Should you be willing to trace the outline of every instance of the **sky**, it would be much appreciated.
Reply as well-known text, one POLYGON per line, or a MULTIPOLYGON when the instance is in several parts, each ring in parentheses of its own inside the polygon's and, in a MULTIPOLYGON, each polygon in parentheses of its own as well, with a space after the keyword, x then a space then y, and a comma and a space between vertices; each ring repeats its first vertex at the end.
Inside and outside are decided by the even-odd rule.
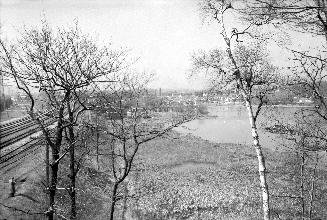
POLYGON ((157 87, 178 89, 182 88, 197 89, 204 87, 203 81, 198 79, 188 80, 187 75, 191 66, 190 57, 193 51, 212 48, 218 43, 216 31, 211 27, 203 24, 198 11, 197 0, 68 0, 0 0, 0 14, 3 36, 9 39, 16 38, 23 27, 35 26, 40 25, 43 15, 51 26, 67 27, 72 25, 76 19, 83 32, 88 33, 94 37, 100 42, 111 43, 115 46, 129 49, 131 57, 138 58, 135 68, 156 73, 156 78, 152 86, 157 87))
MULTIPOLYGON (((2 28, 2 36, 10 40, 18 37, 24 26, 39 26, 43 17, 54 27, 71 27, 76 19, 82 31, 89 34, 101 43, 112 43, 113 47, 129 49, 131 57, 138 58, 135 68, 156 73, 156 78, 151 86, 155 88, 190 89, 203 89, 206 85, 205 81, 200 77, 190 80, 187 77, 191 67, 191 54, 200 49, 206 50, 221 46, 222 43, 217 26, 207 24, 202 22, 198 8, 198 0, 0 0, 0 20, 2 28)), ((281 61, 281 50, 273 46, 272 53, 277 58, 277 62, 281 61)))

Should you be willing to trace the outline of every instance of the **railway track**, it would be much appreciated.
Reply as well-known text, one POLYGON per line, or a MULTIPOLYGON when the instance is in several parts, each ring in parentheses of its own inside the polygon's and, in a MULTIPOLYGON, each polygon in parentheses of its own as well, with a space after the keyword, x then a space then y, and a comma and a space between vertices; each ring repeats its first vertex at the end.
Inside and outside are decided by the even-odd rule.
MULTIPOLYGON (((35 123, 30 116, 26 116, 22 118, 8 123, 0 126, 0 149, 2 149, 24 138, 25 138, 39 130, 39 126, 35 123)), ((40 118, 45 124, 46 127, 54 122, 54 120, 45 115, 41 115, 40 118)))
MULTIPOLYGON (((30 116, 25 116, 25 117, 0 125, 0 150, 3 150, 0 156, 0 170, 5 169, 14 165, 19 164, 23 159, 27 159, 27 157, 33 155, 33 153, 36 153, 39 147, 43 145, 44 141, 42 138, 38 137, 34 138, 32 137, 28 139, 26 138, 37 132, 41 130, 39 126, 30 116)), ((54 124, 56 120, 50 116, 50 112, 46 112, 45 114, 39 115, 39 119, 43 122, 45 127, 49 127, 50 125, 54 124)))
POLYGON ((43 142, 43 140, 41 139, 32 139, 22 145, 18 146, 12 150, 5 154, 1 155, 0 160, 0 170, 2 170, 9 167, 14 164, 15 164, 30 155, 34 153, 40 146, 43 142))
POLYGON ((30 116, 25 116, 25 117, 12 121, 11 122, 0 125, 0 133, 1 135, 8 130, 12 129, 12 128, 17 126, 17 124, 23 123, 28 121, 32 119, 31 118, 30 116))
MULTIPOLYGON (((14 166, 16 166, 36 153, 39 148, 44 142, 40 137, 32 138, 27 138, 40 130, 39 126, 30 116, 26 116, 22 118, 2 125, 1 124, 0 131, 0 150, 4 150, 0 155, 0 170, 5 170, 10 169, 14 166)), ((45 115, 41 115, 40 118, 44 123, 46 127, 54 123, 56 120, 45 115)))

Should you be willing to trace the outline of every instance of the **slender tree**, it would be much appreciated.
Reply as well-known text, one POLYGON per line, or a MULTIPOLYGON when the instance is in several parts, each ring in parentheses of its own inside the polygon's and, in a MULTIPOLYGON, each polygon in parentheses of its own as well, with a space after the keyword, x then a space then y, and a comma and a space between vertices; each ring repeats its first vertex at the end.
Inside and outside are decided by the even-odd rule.
POLYGON ((264 219, 270 219, 269 194, 267 180, 267 173, 265 159, 260 142, 257 125, 257 119, 263 105, 267 103, 268 96, 272 91, 278 87, 279 81, 279 77, 276 72, 276 68, 271 65, 268 61, 263 42, 255 43, 251 43, 251 39, 252 35, 250 31, 252 27, 258 25, 255 23, 251 23, 241 31, 234 28, 228 34, 225 17, 228 12, 233 10, 231 2, 225 1, 216 1, 206 0, 201 2, 201 10, 205 17, 209 17, 212 20, 216 21, 219 26, 222 39, 225 47, 225 51, 219 49, 213 50, 208 53, 202 52, 193 56, 193 60, 194 72, 204 69, 209 73, 214 82, 214 86, 222 88, 228 86, 237 90, 241 94, 247 110, 250 124, 253 143, 257 155, 260 181, 260 185, 262 193, 264 219), (243 44, 244 39, 247 39, 247 45, 243 44), (246 35, 251 36, 246 38, 240 38, 246 35))

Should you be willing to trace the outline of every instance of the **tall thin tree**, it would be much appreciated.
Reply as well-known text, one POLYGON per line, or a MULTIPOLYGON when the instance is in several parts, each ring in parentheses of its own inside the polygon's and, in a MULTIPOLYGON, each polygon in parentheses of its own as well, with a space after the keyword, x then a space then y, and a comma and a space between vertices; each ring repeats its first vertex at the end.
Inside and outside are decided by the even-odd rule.
POLYGON ((220 30, 221 38, 226 50, 215 49, 207 53, 203 51, 193 56, 193 73, 204 69, 211 74, 211 78, 215 87, 228 86, 233 86, 241 95, 247 109, 253 143, 257 155, 260 181, 260 186, 262 194, 263 214, 265 220, 270 219, 269 193, 267 181, 267 170, 265 160, 258 133, 257 120, 263 105, 267 102, 268 96, 272 91, 278 87, 279 79, 276 69, 268 61, 263 42, 255 43, 251 45, 251 27, 256 24, 251 23, 241 31, 234 28, 228 33, 225 18, 226 14, 233 9, 230 1, 219 1, 205 0, 200 2, 201 10, 205 17, 212 19, 218 23, 220 30), (243 44, 241 38, 244 35, 249 35, 247 45, 243 44))

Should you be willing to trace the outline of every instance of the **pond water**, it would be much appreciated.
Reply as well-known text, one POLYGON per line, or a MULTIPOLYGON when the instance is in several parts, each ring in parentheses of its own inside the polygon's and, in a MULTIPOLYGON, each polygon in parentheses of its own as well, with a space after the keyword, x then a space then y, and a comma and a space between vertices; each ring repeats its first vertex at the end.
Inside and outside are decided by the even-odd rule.
MULTIPOLYGON (((252 142, 251 131, 247 112, 245 107, 241 105, 222 105, 220 106, 212 105, 208 107, 209 114, 207 118, 198 119, 187 123, 180 127, 176 128, 176 131, 184 133, 190 133, 196 136, 218 143, 233 143, 250 145, 252 142)), ((266 107, 262 109, 258 119, 259 135, 261 144, 263 147, 274 148, 279 148, 283 141, 276 135, 264 131, 264 124, 269 121, 273 121, 277 115, 280 118, 287 121, 292 120, 293 113, 304 107, 288 106, 273 107, 266 107)))

